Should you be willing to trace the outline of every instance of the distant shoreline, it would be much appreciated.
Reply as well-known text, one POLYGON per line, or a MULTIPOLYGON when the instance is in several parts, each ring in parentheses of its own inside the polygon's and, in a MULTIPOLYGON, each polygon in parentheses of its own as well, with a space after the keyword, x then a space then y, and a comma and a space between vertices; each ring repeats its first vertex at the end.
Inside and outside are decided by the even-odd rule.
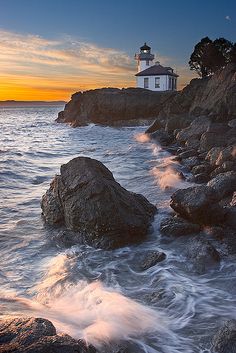
POLYGON ((19 101, 11 100, 7 100, 5 101, 0 101, 0 107, 26 107, 45 106, 53 106, 64 105, 67 103, 64 101, 19 101))

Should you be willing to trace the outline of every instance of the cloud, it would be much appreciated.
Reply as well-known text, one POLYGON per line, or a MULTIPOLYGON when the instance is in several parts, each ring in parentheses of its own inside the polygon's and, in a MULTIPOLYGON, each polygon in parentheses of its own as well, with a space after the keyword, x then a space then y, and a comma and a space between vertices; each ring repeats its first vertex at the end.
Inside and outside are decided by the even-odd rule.
MULTIPOLYGON (((0 74, 1 80, 0 95, 0 99, 36 99, 37 95, 41 97, 45 91, 45 99, 68 99, 75 91, 108 86, 122 87, 135 86, 135 77, 136 65, 133 57, 118 49, 112 48, 104 48, 92 43, 82 41, 67 35, 54 40, 44 38, 37 35, 16 33, 0 29, 0 74)), ((175 60, 158 54, 157 58, 163 64, 168 66, 175 60)))
POLYGON ((228 15, 224 17, 226 18, 225 19, 229 21, 231 21, 231 17, 228 15))

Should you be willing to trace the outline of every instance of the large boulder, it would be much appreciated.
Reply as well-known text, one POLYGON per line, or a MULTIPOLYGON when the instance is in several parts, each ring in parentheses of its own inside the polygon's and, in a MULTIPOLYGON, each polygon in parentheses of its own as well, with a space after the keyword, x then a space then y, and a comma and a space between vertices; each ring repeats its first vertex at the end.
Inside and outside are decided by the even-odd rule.
POLYGON ((168 217, 161 222, 160 226, 160 230, 162 234, 169 236, 177 236, 175 237, 182 236, 200 232, 200 227, 198 224, 194 224, 187 221, 179 217, 168 217))
POLYGON ((91 158, 81 157, 77 157, 66 164, 61 166, 61 175, 57 175, 51 184, 49 189, 43 197, 41 205, 44 217, 46 222, 52 225, 58 224, 63 225, 79 234, 79 239, 83 239, 88 243, 95 246, 107 248, 113 248, 136 242, 143 238, 146 234, 150 224, 156 211, 156 207, 151 204, 141 195, 125 190, 121 185, 116 182, 111 172, 100 162, 91 158))
POLYGON ((224 323, 223 327, 219 329, 217 333, 214 336, 212 340, 212 349, 214 353, 236 353, 236 320, 229 320, 224 323))
POLYGON ((221 222, 224 218, 224 212, 217 202, 218 198, 216 197, 215 192, 212 188, 204 185, 191 188, 183 189, 178 190, 171 196, 171 200, 170 205, 178 214, 184 218, 188 219, 192 222, 202 224, 216 224, 221 222))
POLYGON ((195 119, 194 119, 188 127, 182 130, 177 134, 176 139, 181 142, 185 142, 186 141, 190 138, 194 139, 195 138, 200 138, 201 135, 207 130, 211 123, 211 121, 208 117, 204 116, 203 116, 195 119))
POLYGON ((96 353, 96 349, 93 347, 80 340, 76 340, 65 334, 56 334, 56 329, 50 321, 41 318, 23 317, 12 317, 4 319, 0 319, 0 353, 7 353, 11 352, 18 353, 65 353, 96 353))

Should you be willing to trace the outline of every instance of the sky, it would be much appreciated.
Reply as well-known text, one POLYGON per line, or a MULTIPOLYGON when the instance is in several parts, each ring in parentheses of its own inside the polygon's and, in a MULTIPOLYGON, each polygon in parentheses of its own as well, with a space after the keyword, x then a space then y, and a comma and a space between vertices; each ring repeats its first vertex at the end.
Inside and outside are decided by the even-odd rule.
POLYGON ((137 70, 134 54, 139 51, 139 47, 145 42, 150 46, 158 61, 163 65, 174 67, 179 75, 178 89, 183 88, 195 75, 189 70, 188 63, 191 54, 196 43, 207 35, 212 39, 223 37, 234 42, 236 41, 236 0, 170 0, 166 1, 154 0, 15 0, 0 0, 0 100, 69 100, 71 95, 77 91, 103 87, 128 87, 135 86, 135 74, 137 70))

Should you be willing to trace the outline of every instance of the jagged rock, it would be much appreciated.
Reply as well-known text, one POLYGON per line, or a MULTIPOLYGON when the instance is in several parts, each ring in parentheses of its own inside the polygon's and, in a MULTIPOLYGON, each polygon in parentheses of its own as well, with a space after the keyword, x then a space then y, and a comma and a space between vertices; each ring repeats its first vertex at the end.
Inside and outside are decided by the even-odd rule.
POLYGON ((91 346, 87 346, 85 342, 81 340, 76 340, 65 334, 56 334, 56 329, 50 321, 40 318, 11 317, 4 319, 0 319, 0 353, 8 353, 12 352, 17 353, 65 353, 63 352, 72 353, 96 353, 96 349, 91 346))
POLYGON ((140 267, 142 270, 146 270, 154 266, 158 263, 166 259, 166 254, 162 252, 156 251, 148 251, 142 256, 143 258, 141 262, 140 267))
POLYGON ((213 178, 217 176, 219 174, 224 173, 230 171, 236 171, 236 162, 234 161, 227 161, 225 162, 221 165, 213 170, 210 175, 211 178, 213 178))
POLYGON ((191 266, 195 273, 202 274, 212 267, 214 267, 220 260, 220 256, 219 254, 212 244, 201 236, 197 236, 190 239, 189 240, 186 245, 186 253, 187 257, 191 263, 192 266, 191 266))
POLYGON ((171 197, 170 205, 178 214, 184 218, 188 219, 192 222, 202 224, 217 224, 223 221, 224 217, 224 211, 221 206, 217 203, 218 199, 215 194, 215 191, 211 187, 202 185, 204 186, 190 187, 191 188, 177 190, 171 197))
POLYGON ((212 340, 212 348, 214 353, 236 353, 236 320, 229 320, 224 323, 224 324, 214 336, 212 340))
POLYGON ((220 200, 229 195, 233 193, 236 189, 236 172, 231 171, 229 172, 219 174, 214 178, 210 180, 207 184, 207 186, 211 187, 215 193, 217 200, 220 200))
POLYGON ((168 145, 173 141, 173 137, 166 131, 164 129, 160 129, 155 132, 151 134, 152 138, 153 138, 158 141, 161 145, 168 145))
POLYGON ((190 126, 182 130, 178 133, 176 137, 177 141, 182 142, 184 142, 191 138, 194 139, 199 138, 207 129, 210 125, 211 124, 211 120, 207 117, 206 116, 202 116, 195 119, 191 122, 190 126))
POLYGON ((200 140, 196 138, 190 138, 186 140, 185 145, 188 149, 189 148, 193 149, 198 150, 200 145, 200 140))
POLYGON ((229 146, 225 148, 226 149, 221 150, 215 163, 218 166, 222 165, 224 162, 233 160, 233 152, 236 147, 236 146, 229 146))
POLYGON ((164 120, 160 118, 157 118, 152 124, 145 132, 145 133, 149 134, 154 132, 160 129, 164 128, 164 124, 166 124, 162 121, 164 120))
POLYGON ((225 224, 230 227, 234 229, 236 229, 236 207, 234 206, 232 207, 227 207, 225 208, 226 212, 225 220, 225 224))
POLYGON ((91 158, 81 157, 76 157, 66 164, 61 166, 61 175, 56 176, 50 186, 50 188, 42 198, 41 205, 46 222, 50 224, 64 224, 68 229, 73 230, 79 233, 81 238, 91 245, 107 248, 112 248, 139 241, 146 235, 150 224, 156 211, 156 207, 151 204, 141 195, 130 192, 121 187, 115 180, 111 172, 100 162, 91 158))
POLYGON ((200 232, 200 225, 191 223, 179 217, 170 217, 165 219, 161 222, 160 229, 161 233, 165 235, 172 236, 182 236, 200 232))
POLYGON ((231 119, 233 120, 228 121, 228 126, 232 128, 236 128, 236 119, 231 119))

